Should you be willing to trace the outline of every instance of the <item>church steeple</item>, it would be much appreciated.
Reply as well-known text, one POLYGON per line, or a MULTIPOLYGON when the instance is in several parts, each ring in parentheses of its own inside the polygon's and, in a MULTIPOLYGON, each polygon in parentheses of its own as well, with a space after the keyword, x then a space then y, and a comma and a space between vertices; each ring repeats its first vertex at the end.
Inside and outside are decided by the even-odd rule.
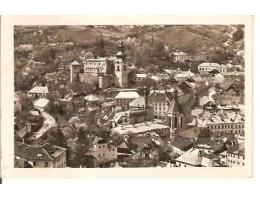
POLYGON ((116 85, 117 85, 122 88, 127 87, 128 81, 128 74, 126 60, 126 56, 125 54, 123 41, 120 41, 118 45, 118 53, 116 55, 116 59, 114 60, 115 74, 117 77, 117 81, 116 85))
POLYGON ((179 131, 185 128, 185 119, 183 110, 180 104, 179 105, 178 97, 178 93, 177 89, 175 89, 173 94, 173 98, 170 104, 167 114, 167 119, 169 126, 170 127, 172 131, 179 131))
POLYGON ((126 55, 125 54, 125 49, 123 41, 120 41, 118 45, 118 51, 116 55, 117 58, 125 59, 126 55))

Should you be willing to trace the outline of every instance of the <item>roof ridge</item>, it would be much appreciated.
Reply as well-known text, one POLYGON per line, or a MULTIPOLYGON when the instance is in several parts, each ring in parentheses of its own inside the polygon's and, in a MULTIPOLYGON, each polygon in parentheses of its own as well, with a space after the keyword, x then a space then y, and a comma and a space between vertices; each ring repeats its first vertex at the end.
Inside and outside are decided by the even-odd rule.
POLYGON ((42 149, 47 155, 52 161, 53 159, 51 155, 50 155, 44 147, 43 145, 42 148, 42 149))

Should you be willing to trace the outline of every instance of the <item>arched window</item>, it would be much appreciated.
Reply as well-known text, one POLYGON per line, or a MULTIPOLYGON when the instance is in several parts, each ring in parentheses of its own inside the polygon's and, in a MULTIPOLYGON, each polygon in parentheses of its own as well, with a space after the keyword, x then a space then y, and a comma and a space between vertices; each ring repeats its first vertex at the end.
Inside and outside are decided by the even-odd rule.
POLYGON ((120 71, 119 65, 117 65, 117 71, 120 71))

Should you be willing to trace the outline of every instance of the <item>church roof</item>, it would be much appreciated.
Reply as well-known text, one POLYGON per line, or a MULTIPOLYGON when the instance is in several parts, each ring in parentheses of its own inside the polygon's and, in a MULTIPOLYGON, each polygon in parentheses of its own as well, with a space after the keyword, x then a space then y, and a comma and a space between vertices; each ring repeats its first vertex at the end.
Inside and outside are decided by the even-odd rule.
POLYGON ((177 113, 183 113, 182 107, 180 105, 176 97, 171 101, 167 114, 168 112, 168 114, 177 113))

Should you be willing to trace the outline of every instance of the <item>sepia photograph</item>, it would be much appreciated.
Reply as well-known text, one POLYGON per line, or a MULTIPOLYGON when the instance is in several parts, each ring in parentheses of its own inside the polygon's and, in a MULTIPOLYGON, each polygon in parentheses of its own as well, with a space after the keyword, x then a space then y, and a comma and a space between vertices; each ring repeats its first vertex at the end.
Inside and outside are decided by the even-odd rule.
POLYGON ((250 16, 211 16, 205 17, 179 16, 123 16, 119 18, 114 16, 56 16, 4 16, 2 22, 2 44, 3 54, 1 83, 5 85, 2 89, 2 107, 1 129, 2 169, 3 177, 166 177, 250 177, 252 173, 252 27, 250 16))
POLYGON ((244 98, 245 94, 244 29, 244 25, 170 25, 156 24, 154 25, 122 25, 32 26, 14 26, 14 114, 15 118, 14 129, 14 164, 16 168, 67 168, 162 167, 231 167, 244 166, 245 114, 244 98))

